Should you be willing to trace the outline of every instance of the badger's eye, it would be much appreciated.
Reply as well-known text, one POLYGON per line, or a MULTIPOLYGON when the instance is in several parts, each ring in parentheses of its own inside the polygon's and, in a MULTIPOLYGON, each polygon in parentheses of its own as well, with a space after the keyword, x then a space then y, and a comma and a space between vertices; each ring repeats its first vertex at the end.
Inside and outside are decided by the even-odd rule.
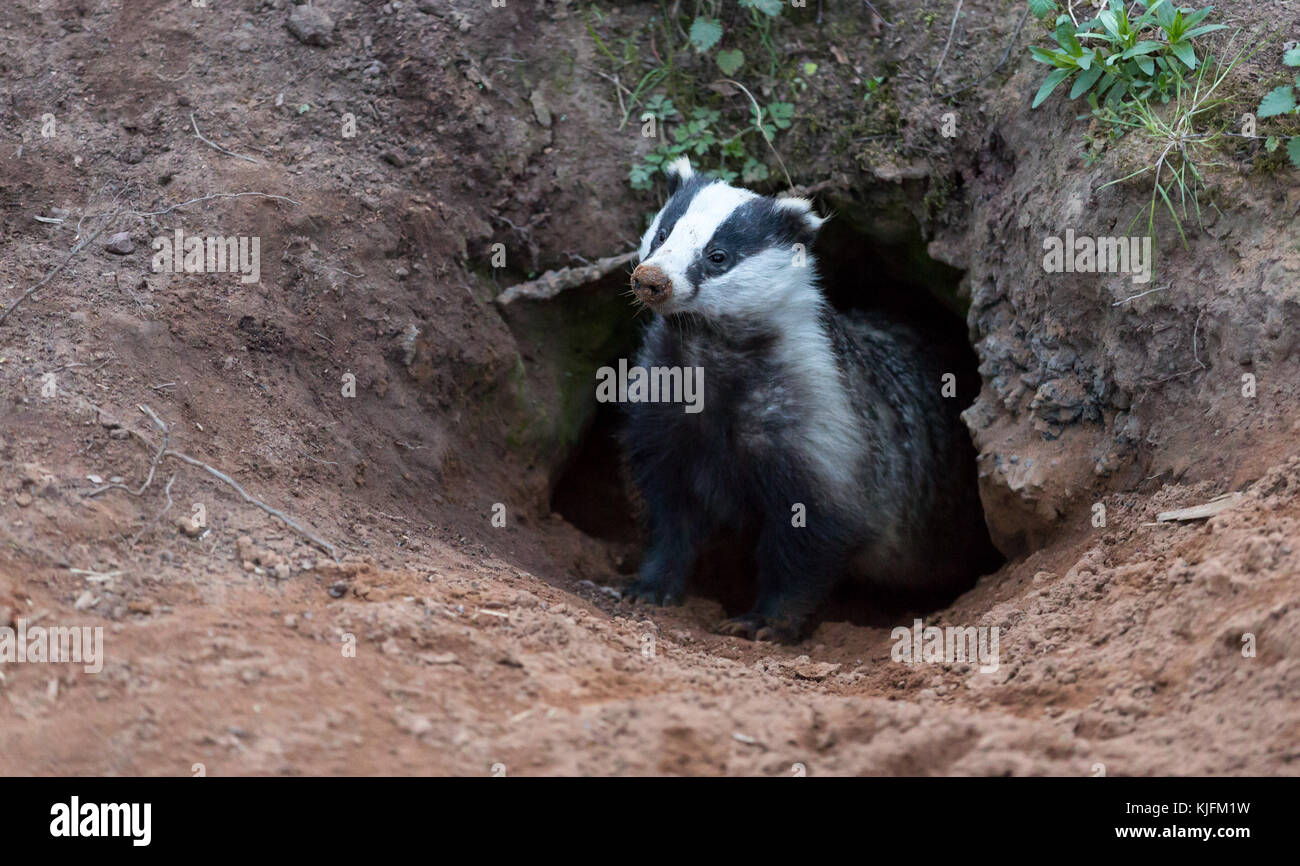
POLYGON ((662 243, 666 240, 667 234, 665 229, 661 228, 658 232, 656 237, 658 243, 662 243))
POLYGON ((727 257, 726 252, 719 250, 715 250, 709 253, 708 257, 710 261, 716 264, 720 264, 726 261, 727 257))

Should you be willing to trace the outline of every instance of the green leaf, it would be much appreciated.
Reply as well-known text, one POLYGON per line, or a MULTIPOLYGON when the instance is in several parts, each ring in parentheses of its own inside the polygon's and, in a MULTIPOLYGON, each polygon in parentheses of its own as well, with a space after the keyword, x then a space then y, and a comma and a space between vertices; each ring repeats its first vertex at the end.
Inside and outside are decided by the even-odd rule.
POLYGON ((782 0, 740 0, 739 6, 749 8, 753 8, 771 17, 776 17, 780 15, 783 7, 782 0))
POLYGON ((646 104, 646 110, 654 115, 661 121, 670 120, 680 115, 671 99, 662 94, 656 94, 649 99, 646 104))
POLYGON ((1077 65, 1077 61, 1064 52, 1052 50, 1045 50, 1032 45, 1030 49, 1031 54, 1035 60, 1058 68, 1070 68, 1077 65))
POLYGON ((764 180, 769 177, 769 170, 765 163, 751 157, 745 164, 741 172, 743 180, 748 183, 756 182, 764 180))
POLYGON ((1300 168, 1300 136, 1296 136, 1289 139, 1287 147, 1287 153, 1292 163, 1296 168, 1300 168))
POLYGON ((704 53, 716 45, 721 39, 723 32, 721 22, 717 19, 712 19, 701 17, 696 17, 692 24, 689 33, 689 40, 698 53, 704 53))
POLYGON ((1189 28, 1194 28, 1199 22, 1203 20, 1212 12, 1214 7, 1207 7, 1193 13, 1184 20, 1184 25, 1189 28))
POLYGON ((1295 96, 1292 87, 1284 85, 1276 88, 1268 93, 1261 102, 1256 113, 1259 119, 1290 113, 1296 108, 1295 96))
POLYGON ((716 61, 720 70, 724 75, 731 76, 735 74, 743 65, 745 57, 743 51, 736 49, 719 51, 716 56, 716 61))
POLYGON ((1054 0, 1028 0, 1028 4, 1031 14, 1036 18, 1041 19, 1052 13, 1057 7, 1054 0))
POLYGON ((652 188, 653 168, 649 166, 639 164, 633 166, 629 174, 630 184, 633 189, 642 190, 647 190, 652 188))
POLYGON ((1117 82, 1116 86, 1112 87, 1108 93, 1105 101, 1105 105, 1110 108, 1114 109, 1118 107, 1128 92, 1129 86, 1121 80, 1117 82))
POLYGON ((1271 153, 1275 152, 1280 143, 1278 136, 1272 135, 1265 140, 1265 148, 1267 152, 1271 153))
POLYGON ((1300 66, 1300 46, 1286 51, 1283 56, 1283 63, 1289 66, 1300 66))
POLYGON ((1074 99, 1087 92, 1101 76, 1103 72, 1103 68, 1098 66, 1082 73, 1076 79, 1070 92, 1070 98, 1074 99))
POLYGON ((1163 44, 1153 41, 1147 40, 1140 42, 1123 52, 1122 57, 1126 59, 1134 56, 1147 54, 1159 50, 1163 44))
POLYGON ((1197 64, 1197 60, 1193 49, 1190 43, 1184 42, 1178 42, 1170 45, 1170 49, 1175 56, 1185 64, 1190 69, 1195 69, 1197 64))
POLYGON ((790 127, 794 113, 794 104, 783 102, 776 102, 768 105, 767 110, 768 115, 772 123, 779 129, 785 129, 790 127))
POLYGON ((1068 24, 1061 24, 1056 30, 1054 35, 1059 45, 1071 55, 1076 57, 1081 53, 1082 49, 1081 45, 1075 34, 1074 28, 1068 24))
POLYGON ((811 62, 804 62, 802 69, 804 74, 808 76, 812 76, 816 74, 818 69, 818 64, 811 62))
POLYGON ((1183 40, 1189 40, 1198 36, 1226 28, 1227 25, 1216 24, 1214 25, 1207 25, 1190 30, 1183 35, 1183 40))
POLYGON ((1134 61, 1146 76, 1151 76, 1154 74, 1155 64, 1151 58, 1146 56, 1137 56, 1134 61))
POLYGON ((1063 80, 1071 74, 1070 70, 1057 69, 1050 73, 1046 78, 1036 94, 1033 102, 1030 108, 1035 108, 1042 103, 1063 80))
POLYGON ((691 116, 693 120, 699 121, 701 129, 707 126, 712 126, 717 124, 721 117, 721 113, 717 110, 702 106, 697 106, 692 112, 691 116))
POLYGON ((1149 7, 1148 11, 1154 14, 1156 19, 1164 29, 1168 30, 1175 18, 1176 14, 1171 3, 1158 2, 1149 7))
POLYGON ((1114 36, 1118 36, 1119 32, 1119 27, 1115 12, 1109 9, 1100 12, 1096 17, 1105 28, 1107 32, 1114 36))

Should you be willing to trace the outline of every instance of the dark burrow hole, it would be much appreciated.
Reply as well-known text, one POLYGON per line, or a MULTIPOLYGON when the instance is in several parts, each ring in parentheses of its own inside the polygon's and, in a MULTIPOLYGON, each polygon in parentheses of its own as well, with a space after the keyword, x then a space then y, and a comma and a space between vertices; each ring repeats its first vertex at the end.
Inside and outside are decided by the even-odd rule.
MULTIPOLYGON (((968 301, 961 293, 963 272, 930 257, 916 221, 894 209, 890 218, 880 220, 875 210, 868 225, 838 213, 823 229, 814 248, 826 295, 836 310, 863 309, 884 311, 916 328, 957 378, 957 398, 962 408, 972 405, 980 389, 977 357, 969 341, 965 317, 968 301)), ((612 546, 621 571, 630 580, 639 565, 641 538, 633 500, 622 467, 619 442, 622 415, 620 404, 595 404, 595 410, 552 486, 551 507, 579 530, 612 546)), ((704 551, 687 593, 712 598, 732 613, 747 610, 754 598, 753 539, 724 537, 704 551)), ((846 581, 818 620, 845 620, 862 625, 893 625, 902 614, 931 612, 949 604, 956 594, 918 596, 887 595, 846 581)), ((973 565, 967 588, 1000 565, 1000 558, 973 565)), ((637 347, 633 341, 603 362, 615 367, 620 357, 633 359, 637 347)), ((602 282, 599 290, 616 294, 625 289, 625 275, 602 282)), ((849 203, 849 212, 867 213, 865 205, 849 203)), ((970 469, 972 480, 976 470, 972 459, 970 469)))

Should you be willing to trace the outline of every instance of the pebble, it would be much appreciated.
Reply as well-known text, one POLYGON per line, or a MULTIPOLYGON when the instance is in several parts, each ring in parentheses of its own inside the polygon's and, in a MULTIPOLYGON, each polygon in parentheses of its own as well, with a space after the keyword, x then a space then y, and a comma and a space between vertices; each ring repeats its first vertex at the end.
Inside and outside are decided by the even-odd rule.
POLYGON ((105 243, 105 248, 108 252, 120 255, 130 255, 134 250, 134 245, 128 232, 119 232, 111 236, 105 243))
POLYGON ((298 6, 291 12, 287 25, 292 35, 305 45, 329 46, 335 25, 333 19, 320 8, 312 6, 298 6))

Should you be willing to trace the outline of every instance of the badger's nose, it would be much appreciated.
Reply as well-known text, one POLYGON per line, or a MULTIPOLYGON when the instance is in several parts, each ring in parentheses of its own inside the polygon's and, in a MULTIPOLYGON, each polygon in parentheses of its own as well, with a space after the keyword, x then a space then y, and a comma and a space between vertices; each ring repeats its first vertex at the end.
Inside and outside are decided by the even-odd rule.
POLYGON ((640 264, 633 272, 631 280, 632 289, 640 301, 653 306, 662 303, 670 298, 672 294, 672 284, 670 279, 662 270, 657 267, 640 264))

